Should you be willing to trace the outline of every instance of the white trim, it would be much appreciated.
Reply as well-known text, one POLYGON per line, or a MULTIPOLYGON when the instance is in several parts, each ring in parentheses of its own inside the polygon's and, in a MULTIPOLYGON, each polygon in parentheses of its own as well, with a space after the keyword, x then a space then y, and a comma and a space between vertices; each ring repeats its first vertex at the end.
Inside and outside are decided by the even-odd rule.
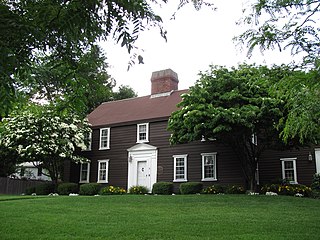
POLYGON ((316 171, 317 174, 320 174, 320 148, 315 148, 315 157, 316 171))
POLYGON ((137 143, 144 143, 149 142, 149 123, 140 123, 142 124, 137 124, 137 143), (146 139, 142 140, 140 138, 140 126, 146 126, 146 139))
POLYGON ((81 151, 91 151, 92 149, 92 131, 90 131, 88 136, 88 140, 89 142, 87 148, 81 151))
POLYGON ((202 159, 202 180, 200 181, 217 181, 217 170, 216 161, 217 163, 216 158, 217 152, 212 152, 214 153, 201 153, 202 159), (204 167, 205 163, 204 163, 206 155, 207 156, 212 156, 213 158, 214 174, 214 178, 205 178, 205 169, 204 167))
POLYGON ((99 143, 99 150, 111 149, 110 148, 110 128, 100 128, 99 143), (107 145, 106 147, 102 146, 102 132, 105 130, 107 130, 107 145))
POLYGON ((90 163, 81 163, 80 168, 80 176, 79 183, 89 183, 90 171, 90 163), (86 180, 81 180, 82 178, 82 170, 83 164, 88 164, 87 173, 86 180))
POLYGON ((100 160, 96 161, 98 162, 98 176, 97 183, 108 183, 108 177, 109 165, 109 161, 108 159, 106 160, 100 160), (100 164, 102 163, 106 163, 106 169, 104 169, 105 171, 106 176, 105 180, 100 180, 100 164))
POLYGON ((173 182, 186 182, 187 180, 187 157, 188 155, 186 154, 182 154, 184 155, 173 155, 174 161, 174 171, 173 182), (184 178, 182 179, 177 179, 176 177, 176 173, 177 175, 176 170, 177 166, 176 165, 176 160, 179 158, 183 158, 184 160, 184 178))
POLYGON ((298 183, 297 178, 296 160, 298 158, 281 158, 280 161, 281 161, 282 171, 282 179, 285 179, 285 162, 291 162, 291 161, 293 162, 294 180, 289 182, 291 184, 296 184, 298 183))

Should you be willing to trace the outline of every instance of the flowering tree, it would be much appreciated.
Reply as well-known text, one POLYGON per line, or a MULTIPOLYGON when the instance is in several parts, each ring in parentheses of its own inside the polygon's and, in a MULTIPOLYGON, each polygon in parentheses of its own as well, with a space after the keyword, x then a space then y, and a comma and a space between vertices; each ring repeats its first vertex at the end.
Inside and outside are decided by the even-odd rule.
POLYGON ((65 160, 70 160, 76 162, 84 162, 89 160, 79 155, 80 150, 86 148, 86 141, 84 137, 90 130, 88 120, 82 120, 77 116, 73 114, 64 114, 56 111, 51 107, 37 106, 35 107, 30 107, 18 113, 12 113, 9 117, 2 120, 2 129, 0 137, 0 145, 6 147, 7 149, 16 153, 18 157, 17 162, 38 162, 40 167, 47 169, 52 180, 56 184, 61 174, 65 160))

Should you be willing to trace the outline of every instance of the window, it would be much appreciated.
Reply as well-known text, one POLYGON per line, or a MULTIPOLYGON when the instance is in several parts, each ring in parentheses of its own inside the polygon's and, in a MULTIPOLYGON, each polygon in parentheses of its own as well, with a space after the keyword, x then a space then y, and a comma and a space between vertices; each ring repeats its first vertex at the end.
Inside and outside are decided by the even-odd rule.
POLYGON ((294 184, 297 183, 296 163, 296 158, 285 158, 283 159, 279 159, 281 160, 282 168, 282 178, 289 182, 290 184, 294 184))
POLYGON ((258 141, 257 136, 254 132, 251 137, 252 138, 251 142, 252 140, 252 144, 257 145, 258 143, 258 141))
POLYGON ((174 182, 182 182, 187 181, 187 155, 175 155, 173 156, 174 160, 174 182))
POLYGON ((98 160, 98 181, 96 182, 101 183, 108 183, 108 168, 109 160, 98 160))
POLYGON ((100 130, 100 145, 99 149, 101 150, 105 149, 109 149, 110 147, 109 148, 110 136, 110 128, 103 128, 101 129, 100 130))
POLYGON ((82 163, 80 167, 80 183, 88 183, 89 181, 90 165, 90 163, 82 163))
POLYGON ((138 124, 137 127, 137 143, 149 142, 147 141, 149 141, 148 136, 149 138, 148 134, 149 130, 149 124, 147 123, 143 123, 145 124, 138 124))
POLYGON ((202 159, 202 181, 213 181, 217 180, 216 171, 216 153, 203 153, 202 155, 201 153, 202 159))
POLYGON ((91 150, 92 138, 92 132, 88 132, 90 133, 85 133, 84 138, 86 145, 86 149, 83 151, 89 151, 91 150))
POLYGON ((42 176, 42 168, 40 167, 38 167, 38 168, 37 176, 39 176, 37 177, 42 176))

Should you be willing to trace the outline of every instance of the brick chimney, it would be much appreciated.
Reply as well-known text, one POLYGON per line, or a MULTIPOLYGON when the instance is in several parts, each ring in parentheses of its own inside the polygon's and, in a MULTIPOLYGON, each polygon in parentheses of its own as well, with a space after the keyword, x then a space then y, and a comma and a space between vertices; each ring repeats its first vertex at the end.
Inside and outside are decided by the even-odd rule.
POLYGON ((174 90, 178 90, 178 84, 179 82, 177 73, 170 69, 166 69, 166 70, 157 71, 152 73, 151 82, 151 95, 159 94, 164 93, 168 93, 174 90))

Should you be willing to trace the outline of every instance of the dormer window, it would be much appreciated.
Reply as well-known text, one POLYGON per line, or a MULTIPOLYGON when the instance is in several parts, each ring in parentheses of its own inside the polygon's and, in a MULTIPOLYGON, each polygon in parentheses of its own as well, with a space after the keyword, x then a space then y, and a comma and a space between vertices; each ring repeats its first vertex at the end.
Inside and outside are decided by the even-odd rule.
POLYGON ((142 124, 138 124, 137 127, 137 143, 142 143, 149 142, 149 123, 144 123, 142 124))

